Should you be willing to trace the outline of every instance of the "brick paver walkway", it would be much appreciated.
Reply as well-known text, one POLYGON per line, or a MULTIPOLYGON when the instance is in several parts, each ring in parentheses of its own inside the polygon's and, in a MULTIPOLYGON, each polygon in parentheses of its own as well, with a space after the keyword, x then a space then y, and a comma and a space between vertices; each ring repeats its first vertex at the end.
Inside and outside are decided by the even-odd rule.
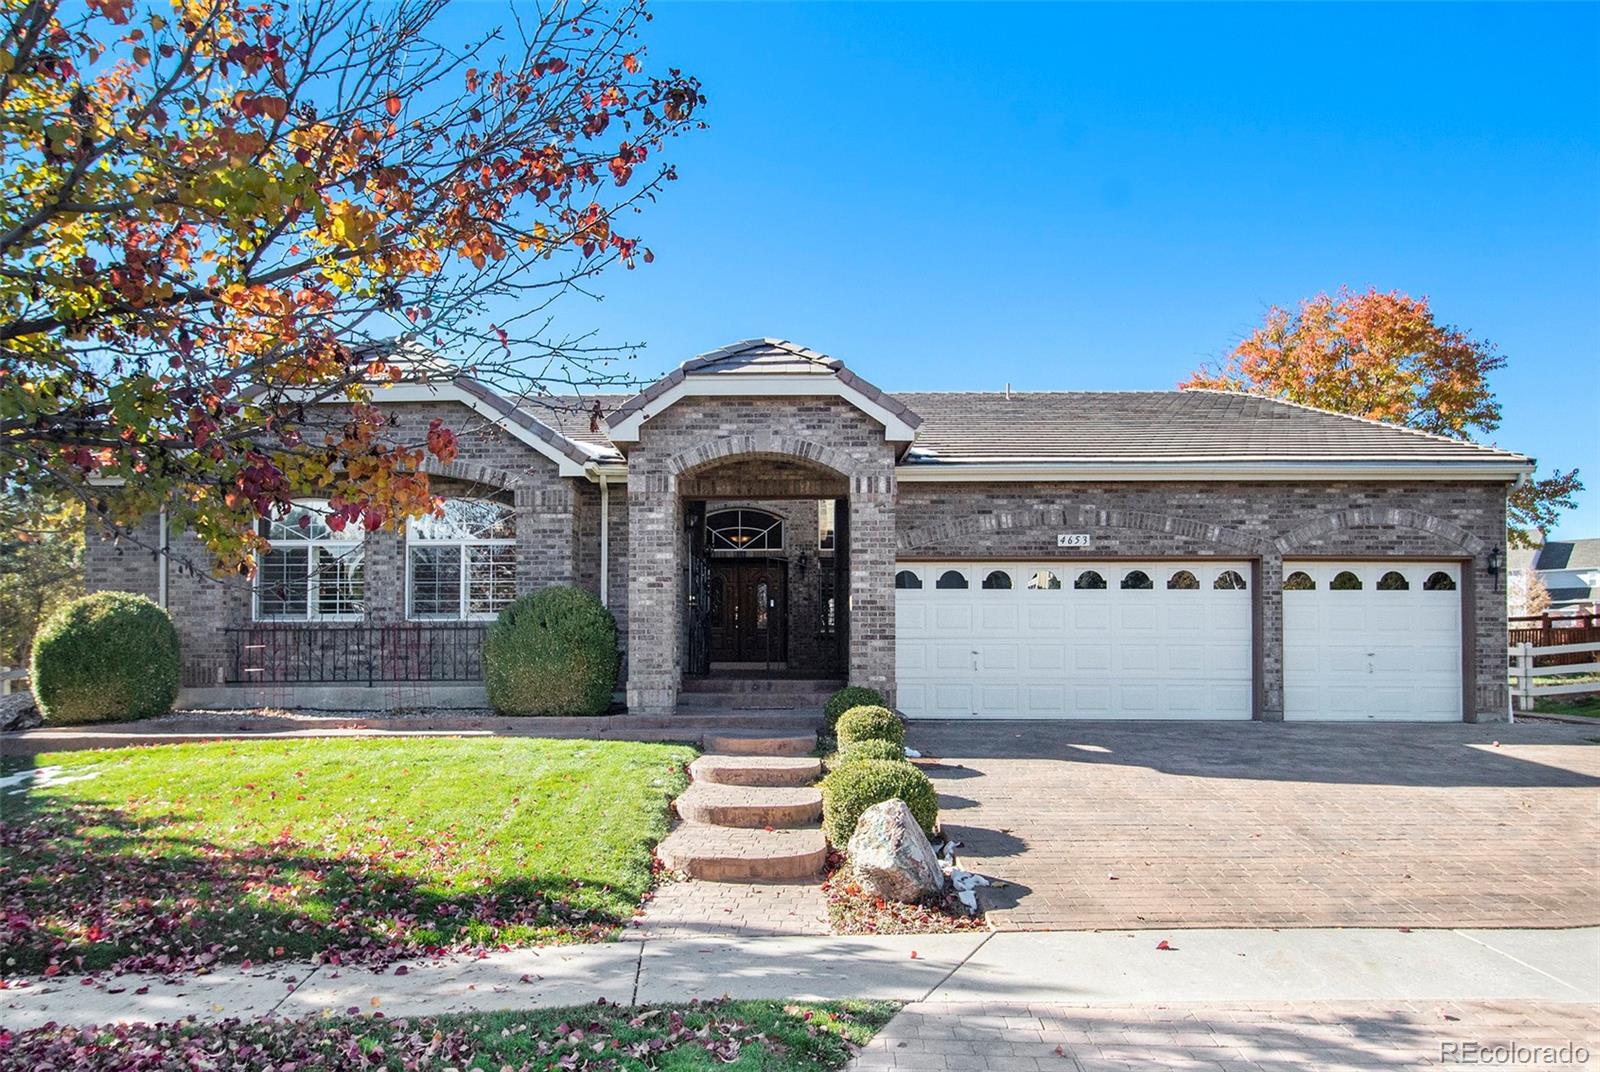
POLYGON ((947 832, 962 842, 962 865, 1011 883, 987 892, 990 923, 1002 929, 1083 929, 1152 926, 1413 926, 1568 927, 1600 924, 1600 726, 1332 725, 1325 724, 914 722, 909 743, 941 761, 924 766, 941 792, 941 818, 947 832))
POLYGON ((630 928, 630 935, 656 939, 790 935, 825 935, 830 933, 824 894, 817 882, 757 884, 725 883, 690 880, 667 883, 658 888, 630 928))
POLYGON ((1153 1069, 1216 1072, 1266 1072, 1292 1069, 1321 1071, 1468 1067, 1547 1069, 1600 1067, 1600 1038, 1594 1005, 1512 1001, 1429 1003, 1298 1003, 1263 1005, 1147 1005, 1127 1007, 1024 1006, 921 1003, 909 1005, 856 1057, 848 1072, 885 1072, 915 1069, 1050 1072, 1122 1072, 1153 1069), (1511 1047, 1502 1057, 1492 1047, 1511 1047))

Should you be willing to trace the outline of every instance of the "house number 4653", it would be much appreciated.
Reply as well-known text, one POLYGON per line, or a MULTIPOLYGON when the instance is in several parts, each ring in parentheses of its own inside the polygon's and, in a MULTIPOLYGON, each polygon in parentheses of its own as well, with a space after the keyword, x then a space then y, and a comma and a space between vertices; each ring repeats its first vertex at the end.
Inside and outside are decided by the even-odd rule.
POLYGON ((1091 545, 1090 533, 1063 533, 1057 535, 1057 546, 1062 548, 1087 547, 1091 545))

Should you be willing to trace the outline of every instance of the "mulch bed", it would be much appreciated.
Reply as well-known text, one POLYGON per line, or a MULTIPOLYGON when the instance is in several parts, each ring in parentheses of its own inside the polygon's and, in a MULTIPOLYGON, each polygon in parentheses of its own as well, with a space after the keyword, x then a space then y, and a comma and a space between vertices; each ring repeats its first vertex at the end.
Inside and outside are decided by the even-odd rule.
POLYGON ((864 890, 851 876, 843 854, 830 849, 828 864, 828 876, 822 887, 826 898, 830 923, 836 934, 913 934, 952 933, 986 930, 988 925, 982 914, 969 915, 951 890, 931 903, 907 904, 886 900, 864 890))

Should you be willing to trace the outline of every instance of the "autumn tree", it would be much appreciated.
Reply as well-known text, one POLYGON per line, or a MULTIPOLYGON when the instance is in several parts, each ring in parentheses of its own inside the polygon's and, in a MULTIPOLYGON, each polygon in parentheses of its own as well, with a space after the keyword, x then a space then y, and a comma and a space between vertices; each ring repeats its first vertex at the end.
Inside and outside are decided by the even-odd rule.
POLYGON ((58 607, 83 593, 84 506, 75 496, 59 492, 12 489, 0 494, 0 664, 16 667, 27 665, 34 635, 41 623, 58 607))
POLYGON ((248 570, 258 518, 279 513, 306 488, 330 501, 330 524, 381 528, 432 507, 423 463, 454 455, 454 430, 439 424, 404 441, 376 407, 383 383, 431 366, 417 356, 429 352, 513 392, 542 390, 546 377, 592 383, 610 353, 583 334, 568 338, 553 327, 551 304, 610 266, 652 260, 630 221, 676 175, 662 157, 671 139, 698 124, 699 83, 674 69, 647 73, 640 34, 649 19, 641 0, 506 6, 506 27, 460 43, 443 0, 88 0, 0 0, 0 356, 0 487, 75 495, 106 523, 121 526, 165 503, 174 525, 191 525, 223 563, 248 570))
MULTIPOLYGON (((1488 381, 1506 362, 1491 344, 1435 319, 1427 299, 1373 289, 1358 294, 1344 287, 1335 295, 1322 294, 1302 301, 1294 311, 1272 306, 1262 323, 1219 364, 1199 369, 1179 386, 1247 392, 1411 427, 1425 432, 1460 439, 1499 427, 1501 410, 1488 381)), ((1549 530, 1583 487, 1576 469, 1529 480, 1511 491, 1509 535, 1513 544, 1528 545, 1534 529, 1549 530)))

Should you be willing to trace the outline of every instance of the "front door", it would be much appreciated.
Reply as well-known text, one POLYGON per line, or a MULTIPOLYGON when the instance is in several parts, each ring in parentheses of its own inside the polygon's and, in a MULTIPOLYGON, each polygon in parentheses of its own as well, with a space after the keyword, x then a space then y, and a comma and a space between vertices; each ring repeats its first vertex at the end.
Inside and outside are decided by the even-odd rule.
POLYGON ((709 635, 710 659, 714 662, 751 663, 783 662, 785 658, 786 623, 785 566, 782 561, 748 560, 713 560, 711 564, 709 635))

